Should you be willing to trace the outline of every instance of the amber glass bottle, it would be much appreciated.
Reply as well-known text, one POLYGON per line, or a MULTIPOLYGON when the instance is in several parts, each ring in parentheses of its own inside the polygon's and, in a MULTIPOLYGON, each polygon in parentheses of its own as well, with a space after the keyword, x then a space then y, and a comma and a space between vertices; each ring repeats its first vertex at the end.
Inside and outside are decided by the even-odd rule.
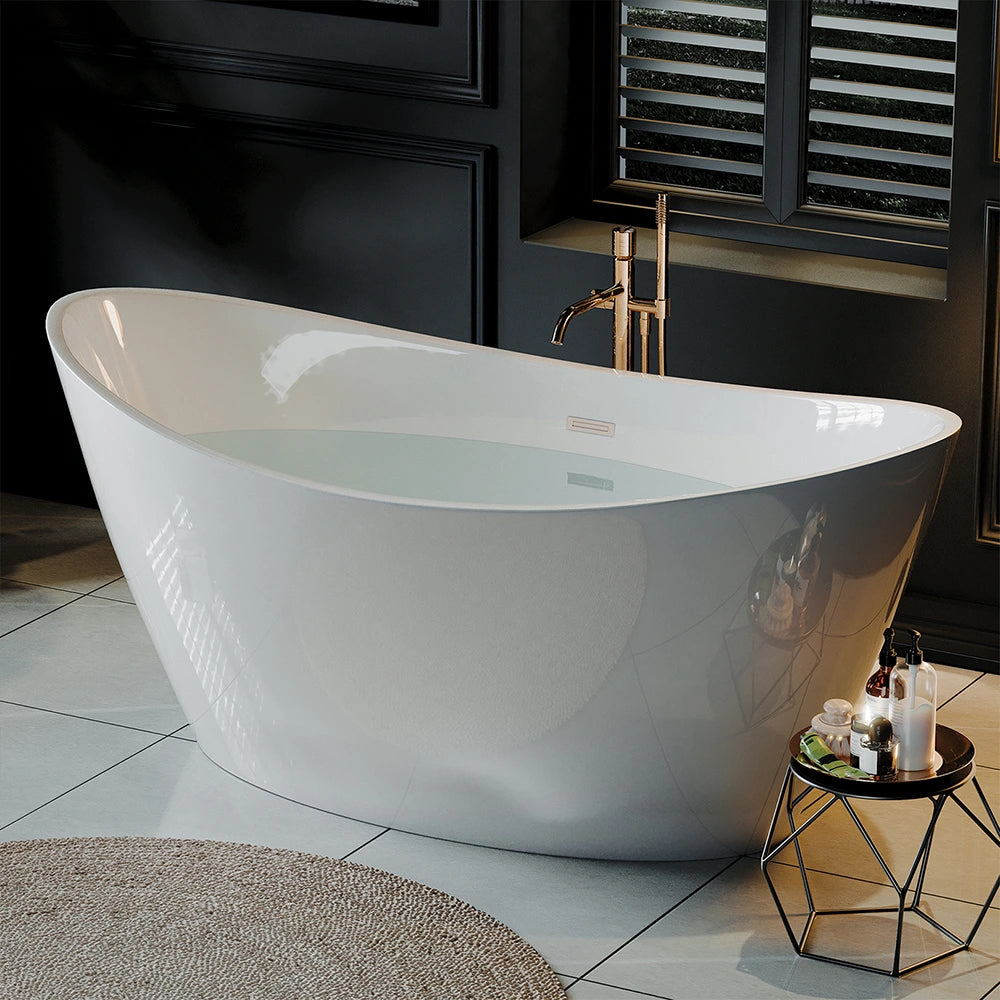
POLYGON ((879 716, 889 719, 891 710, 890 705, 891 690, 890 681, 891 673, 896 664, 897 656, 893 646, 894 630, 890 627, 884 631, 884 641, 878 657, 878 666, 865 684, 865 715, 869 721, 879 716))

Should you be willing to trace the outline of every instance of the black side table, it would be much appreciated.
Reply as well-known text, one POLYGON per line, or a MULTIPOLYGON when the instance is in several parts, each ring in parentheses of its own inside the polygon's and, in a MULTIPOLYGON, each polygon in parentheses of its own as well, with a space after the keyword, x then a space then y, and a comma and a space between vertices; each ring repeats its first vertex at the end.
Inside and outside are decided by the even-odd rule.
POLYGON ((936 750, 942 762, 934 769, 918 772, 898 772, 893 780, 874 781, 838 777, 822 770, 800 755, 800 738, 807 730, 800 731, 789 742, 790 758, 761 859, 761 868, 796 954, 895 977, 902 976, 968 948, 1000 887, 1000 874, 995 881, 970 932, 964 941, 919 907, 936 824, 946 802, 953 801, 996 846, 1000 847, 1000 828, 975 776, 974 746, 963 734, 938 724, 936 731, 936 750), (799 837, 836 802, 842 802, 898 896, 899 906, 817 910, 799 837), (896 879, 850 801, 857 798, 888 801, 927 798, 933 803, 931 817, 915 857, 903 882, 896 879), (805 950, 817 918, 829 915, 897 913, 895 943, 891 970, 805 950), (768 869, 782 852, 793 846, 809 910, 801 935, 796 938, 768 869), (904 915, 909 912, 921 917, 954 944, 952 948, 901 969, 900 960, 904 915), (970 781, 992 825, 992 830, 977 817, 955 793, 970 781), (820 793, 808 814, 798 826, 793 812, 807 796, 820 793), (776 842, 775 833, 783 803, 790 833, 776 842), (912 891, 912 900, 908 905, 907 897, 912 891))

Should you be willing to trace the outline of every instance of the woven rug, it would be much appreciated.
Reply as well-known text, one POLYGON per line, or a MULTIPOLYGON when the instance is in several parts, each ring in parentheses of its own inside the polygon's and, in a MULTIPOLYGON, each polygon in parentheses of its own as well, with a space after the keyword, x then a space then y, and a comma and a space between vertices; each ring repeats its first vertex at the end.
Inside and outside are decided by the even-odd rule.
POLYGON ((22 841, 0 844, 0 996, 7 1000, 214 1000, 261 998, 328 1000, 567 1000, 559 981, 540 955, 503 924, 455 897, 395 875, 353 863, 280 849, 219 842, 173 839, 110 837, 22 841))

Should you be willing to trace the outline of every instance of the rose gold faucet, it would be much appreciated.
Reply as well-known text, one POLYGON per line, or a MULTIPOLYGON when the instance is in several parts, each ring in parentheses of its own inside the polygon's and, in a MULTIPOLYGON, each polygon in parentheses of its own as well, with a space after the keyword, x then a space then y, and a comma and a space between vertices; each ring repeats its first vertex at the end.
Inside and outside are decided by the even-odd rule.
POLYGON ((552 335, 552 344, 562 345, 569 324, 575 317, 594 308, 613 310, 613 365, 616 370, 633 371, 633 344, 632 315, 639 315, 640 371, 648 372, 649 346, 649 322, 651 315, 658 321, 658 366, 660 375, 665 374, 665 321, 671 311, 668 293, 669 194, 659 193, 656 202, 657 253, 656 258, 656 299, 639 299, 632 296, 636 232, 635 227, 621 227, 613 230, 612 251, 614 259, 614 284, 602 291, 593 290, 590 295, 567 307, 559 316, 552 335))

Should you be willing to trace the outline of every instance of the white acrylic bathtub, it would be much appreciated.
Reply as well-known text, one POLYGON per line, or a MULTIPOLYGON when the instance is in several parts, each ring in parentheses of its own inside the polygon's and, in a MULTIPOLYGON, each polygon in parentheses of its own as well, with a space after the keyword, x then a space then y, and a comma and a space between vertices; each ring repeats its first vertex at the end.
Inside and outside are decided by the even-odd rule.
POLYGON ((171 291, 106 289, 65 296, 48 313, 48 335, 101 508, 133 594, 200 746, 217 765, 266 790, 372 824, 478 844, 573 856, 679 859, 739 853, 760 844, 789 739, 830 697, 858 695, 933 507, 960 423, 952 413, 911 403, 799 394, 629 374, 508 353, 245 300, 171 291))

